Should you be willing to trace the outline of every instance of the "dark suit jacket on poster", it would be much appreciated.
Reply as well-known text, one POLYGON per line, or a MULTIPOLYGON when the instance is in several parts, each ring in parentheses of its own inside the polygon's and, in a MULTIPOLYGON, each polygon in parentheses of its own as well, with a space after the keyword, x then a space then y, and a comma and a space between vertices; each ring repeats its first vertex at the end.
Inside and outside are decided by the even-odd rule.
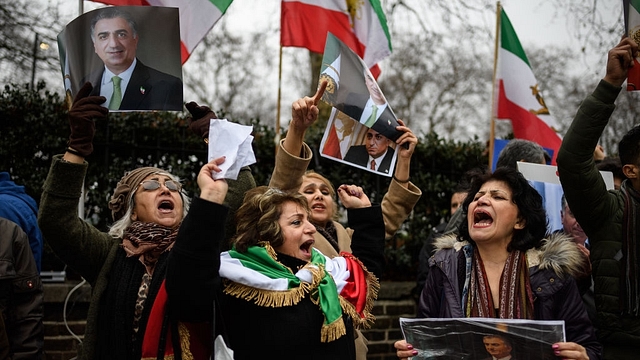
MULTIPOLYGON (((395 129, 398 125, 397 121, 388 104, 385 109, 378 117, 378 118, 371 128, 394 142, 402 134, 395 129)), ((368 95, 357 93, 349 93, 344 103, 336 105, 336 108, 357 121, 359 121, 369 98, 368 95)))
MULTIPOLYGON (((183 85, 181 80, 174 76, 167 74, 146 66, 138 59, 130 80, 124 94, 119 110, 172 110, 179 111, 183 110, 183 85)), ((91 74, 88 79, 94 87, 91 95, 100 95, 101 85, 101 81, 104 70, 104 68, 91 74)), ((83 85, 87 80, 86 78, 82 82, 83 85)))
MULTIPOLYGON (((350 147, 343 161, 345 161, 368 168, 369 155, 367 152, 365 145, 356 145, 350 147)), ((388 147, 387 151, 379 166, 377 171, 384 173, 389 173, 390 166, 394 155, 394 148, 388 147)))

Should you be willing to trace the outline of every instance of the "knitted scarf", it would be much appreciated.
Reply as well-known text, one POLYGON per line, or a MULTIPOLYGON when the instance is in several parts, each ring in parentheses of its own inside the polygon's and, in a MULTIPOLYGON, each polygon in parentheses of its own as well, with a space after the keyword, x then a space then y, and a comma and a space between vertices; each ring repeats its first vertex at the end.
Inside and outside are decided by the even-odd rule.
POLYGON ((623 213, 622 236, 621 280, 624 284, 620 286, 621 290, 621 294, 620 299, 623 312, 635 316, 640 315, 640 286, 638 274, 640 270, 638 262, 640 258, 638 243, 639 235, 637 225, 640 220, 640 211, 637 210, 640 203, 640 194, 631 185, 630 181, 624 181, 621 186, 621 192, 624 198, 624 209, 623 213))
MULTIPOLYGON (((252 246, 244 253, 231 250, 221 254, 220 276, 228 280, 225 285, 224 292, 236 297, 255 302, 258 306, 273 307, 293 306, 307 296, 311 296, 313 302, 318 304, 325 318, 321 331, 321 342, 329 342, 337 339, 346 334, 346 329, 342 316, 343 311, 342 306, 347 306, 347 302, 338 297, 339 288, 344 288, 349 274, 346 260, 342 259, 343 266, 336 266, 333 259, 329 259, 315 249, 312 250, 311 261, 304 266, 294 274, 290 269, 276 260, 277 256, 272 247, 268 243, 262 242, 257 246, 252 246), (330 276, 328 268, 332 268, 334 276, 330 276)), ((363 316, 362 321, 372 321, 372 316, 363 316)), ((365 299, 367 290, 363 292, 365 299)))
POLYGON ((336 251, 336 252, 340 253, 339 245, 337 239, 338 238, 337 234, 337 230, 333 221, 329 221, 327 225, 324 227, 315 224, 316 229, 332 246, 336 251))
MULTIPOLYGON (((509 253, 500 279, 499 292, 499 302, 498 317, 502 319, 533 319, 533 295, 529 280, 528 266, 525 253, 517 250, 509 253)), ((468 295, 465 308, 465 316, 470 317, 495 317, 495 310, 487 277, 482 260, 476 247, 473 252, 472 267, 468 295)))
POLYGON ((174 244, 177 235, 178 227, 171 229, 155 223, 144 223, 139 221, 135 221, 125 230, 122 246, 126 252, 128 257, 137 256, 146 269, 149 275, 153 275, 153 271, 159 257, 163 252, 171 250, 174 244))

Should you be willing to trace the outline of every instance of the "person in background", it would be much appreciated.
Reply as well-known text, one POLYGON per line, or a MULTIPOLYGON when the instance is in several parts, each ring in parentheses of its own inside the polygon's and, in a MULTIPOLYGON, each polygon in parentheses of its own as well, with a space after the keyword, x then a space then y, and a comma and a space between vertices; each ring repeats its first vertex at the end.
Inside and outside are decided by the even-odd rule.
POLYGON ((597 313, 596 324, 598 339, 604 347, 604 359, 636 359, 640 350, 640 278, 638 270, 640 259, 638 231, 639 223, 637 213, 640 202, 640 126, 635 126, 624 135, 618 144, 618 153, 626 179, 622 182, 620 190, 607 190, 593 158, 593 149, 598 142, 615 108, 615 101, 638 54, 638 46, 632 38, 625 37, 608 52, 605 76, 600 81, 593 92, 581 104, 564 138, 557 157, 559 177, 569 206, 589 239, 591 264, 593 268, 594 294, 597 313))
MULTIPOLYGON (((433 255, 434 249, 434 242, 436 238, 442 235, 447 225, 445 220, 432 229, 428 237, 421 248, 419 255, 419 264, 416 291, 417 295, 419 295, 423 288, 429 269, 429 258, 433 255)), ((449 216, 453 215, 461 206, 467 194, 466 190, 463 186, 459 185, 455 192, 451 195, 450 204, 450 209, 449 216)))
POLYGON ((12 181, 8 172, 0 172, 0 216, 18 224, 27 235, 29 240, 29 245, 34 258, 38 273, 41 271, 41 261, 44 243, 42 235, 37 223, 38 209, 37 205, 34 199, 26 193, 24 186, 17 185, 12 181))
POLYGON ((0 217, 0 322, 3 326, 0 330, 0 355, 5 354, 2 359, 22 360, 43 359, 44 331, 43 319, 44 315, 44 297, 43 286, 29 244, 29 240, 25 232, 15 223, 7 219, 0 217))
POLYGON ((614 190, 620 190, 621 184, 626 178, 623 171, 619 156, 613 157, 609 156, 596 163, 596 166, 599 171, 608 171, 612 172, 614 181, 614 190))

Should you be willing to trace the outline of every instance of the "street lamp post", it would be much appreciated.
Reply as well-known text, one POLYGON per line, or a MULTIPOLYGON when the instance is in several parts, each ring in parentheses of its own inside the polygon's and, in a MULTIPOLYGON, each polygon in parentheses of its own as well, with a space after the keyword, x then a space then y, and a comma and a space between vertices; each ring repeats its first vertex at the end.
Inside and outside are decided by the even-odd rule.
POLYGON ((35 80, 36 66, 37 59, 38 41, 38 37, 39 35, 36 31, 33 49, 32 73, 31 76, 31 90, 35 89, 34 84, 35 80))

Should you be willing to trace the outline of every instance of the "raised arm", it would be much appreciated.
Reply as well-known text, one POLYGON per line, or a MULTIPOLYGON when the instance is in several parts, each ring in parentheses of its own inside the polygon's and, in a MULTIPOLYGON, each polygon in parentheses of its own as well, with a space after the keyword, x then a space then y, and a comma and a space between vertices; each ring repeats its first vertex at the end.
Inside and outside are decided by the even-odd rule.
POLYGON ((187 322, 206 322, 210 320, 212 315, 212 307, 220 262, 219 258, 221 242, 224 238, 224 226, 227 214, 227 208, 223 204, 227 192, 228 186, 224 179, 213 180, 212 172, 220 172, 219 165, 224 162, 224 158, 217 158, 206 164, 200 170, 197 180, 200 190, 200 196, 193 199, 190 210, 180 226, 174 247, 168 259, 166 279, 166 286, 169 302, 171 319, 187 322))
POLYGON ((292 105, 292 119, 286 136, 281 142, 276 155, 275 166, 270 180, 269 187, 274 187, 286 191, 297 191, 301 184, 303 176, 312 157, 311 149, 304 142, 304 138, 306 131, 317 119, 319 111, 317 105, 321 98, 327 85, 327 81, 323 81, 313 97, 306 97, 296 100, 292 105))
POLYGON ((396 140, 397 162, 393 179, 386 194, 383 199, 381 205, 384 219, 386 238, 391 238, 410 214, 421 195, 421 190, 410 182, 410 162, 418 142, 417 138, 410 128, 407 127, 402 120, 397 120, 400 125, 395 128, 404 133, 396 140))

